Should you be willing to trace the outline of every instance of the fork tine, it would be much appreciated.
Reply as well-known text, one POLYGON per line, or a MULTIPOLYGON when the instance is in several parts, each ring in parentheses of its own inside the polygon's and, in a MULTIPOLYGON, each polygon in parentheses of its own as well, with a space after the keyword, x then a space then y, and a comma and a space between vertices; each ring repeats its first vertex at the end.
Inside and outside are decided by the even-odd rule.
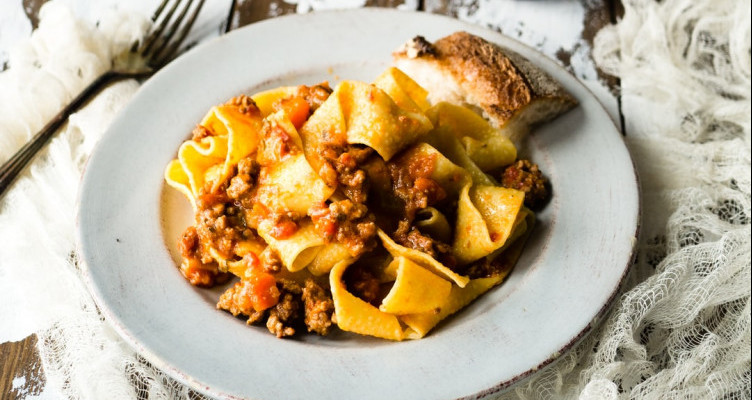
POLYGON ((205 1, 206 0, 199 0, 198 4, 190 16, 187 22, 183 27, 177 37, 162 55, 162 56, 155 64, 159 66, 169 61, 178 51, 180 46, 187 36, 192 27, 195 22, 200 11, 205 1))
POLYGON ((162 12, 169 1, 170 0, 163 0, 162 2, 155 11, 151 18, 152 22, 156 22, 159 16, 162 12))
MULTIPOLYGON (((157 8, 154 12, 151 18, 152 23, 156 22, 159 17, 167 4, 170 0, 162 0, 161 4, 157 8)), ((135 53, 139 51, 139 47, 141 49, 147 40, 152 40, 151 35, 145 39, 140 43, 138 41, 134 42, 132 46, 130 51, 135 53)))
POLYGON ((146 54, 144 55, 149 56, 153 59, 158 59, 163 50, 168 46, 172 38, 178 30, 193 2, 193 0, 187 0, 187 2, 177 17, 166 31, 159 46, 152 51, 151 54, 146 54))
POLYGON ((147 39, 140 48, 139 51, 142 54, 147 54, 150 50, 158 40, 171 19, 175 11, 181 2, 181 0, 177 0, 172 6, 162 20, 155 30, 152 31, 147 39))

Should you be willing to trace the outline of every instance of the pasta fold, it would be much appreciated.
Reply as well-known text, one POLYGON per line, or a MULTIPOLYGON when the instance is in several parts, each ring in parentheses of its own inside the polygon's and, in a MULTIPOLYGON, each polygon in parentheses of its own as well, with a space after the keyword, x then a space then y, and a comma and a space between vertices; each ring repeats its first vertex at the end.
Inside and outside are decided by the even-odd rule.
POLYGON ((531 228, 535 218, 531 212, 525 212, 524 224, 517 227, 512 243, 491 262, 499 263, 500 267, 497 274, 493 276, 473 279, 463 288, 452 286, 450 292, 445 298, 444 302, 437 307, 436 312, 417 313, 401 316, 400 320, 408 327, 404 333, 405 339, 418 339, 423 337, 442 320, 466 306, 475 299, 497 285, 504 281, 511 271, 519 258, 526 242, 531 232, 531 228))
POLYGON ((459 140, 447 126, 438 126, 425 137, 424 141, 439 151, 442 155, 455 164, 467 171, 475 185, 486 185, 488 186, 495 185, 493 179, 483 172, 468 155, 459 140))
POLYGON ((323 181, 313 170, 302 153, 298 153, 271 167, 265 178, 259 182, 257 193, 258 201, 264 204, 273 204, 285 211, 295 212, 299 215, 306 215, 307 211, 313 204, 323 202, 331 196, 334 190, 326 185, 323 181))
POLYGON ((267 116, 275 112, 275 103, 286 98, 288 98, 296 94, 298 89, 294 86, 283 86, 277 88, 264 91, 255 94, 251 97, 254 101, 261 112, 263 116, 267 116))
POLYGON ((492 186, 483 186, 471 187, 467 185, 462 190, 458 204, 453 253, 459 264, 464 265, 486 256, 503 247, 512 232, 521 210, 525 193, 514 189, 492 186))
POLYGON ((430 108, 430 104, 427 99, 428 92, 400 70, 394 67, 390 67, 372 82, 377 87, 384 91, 400 108, 413 112, 424 112, 430 108))
POLYGON ((219 105, 211 108, 200 124, 210 134, 204 137, 186 141, 179 147, 177 159, 172 161, 168 166, 165 173, 166 182, 187 196, 195 209, 195 202, 201 190, 207 185, 211 185, 210 190, 213 190, 226 179, 240 160, 256 151, 263 122, 260 116, 254 116, 240 113, 235 105, 219 105))
POLYGON ((259 134, 263 125, 263 118, 257 114, 250 115, 241 113, 237 106, 229 105, 214 106, 200 124, 206 128, 215 136, 227 137, 227 152, 220 176, 214 182, 214 188, 227 178, 236 164, 243 158, 256 151, 259 141, 259 134))
POLYGON ((346 144, 361 144, 372 148, 387 161, 398 152, 416 141, 430 131, 433 126, 428 118, 422 112, 412 112, 401 108, 382 90, 373 85, 355 81, 343 81, 334 90, 327 100, 316 110, 302 127, 301 132, 307 157, 317 159, 322 137, 333 143, 346 144))
POLYGON ((322 247, 318 252, 316 256, 307 267, 311 274, 318 276, 326 274, 333 268, 335 264, 343 260, 348 260, 352 259, 349 251, 347 247, 338 243, 329 243, 322 247))
POLYGON ((398 244, 382 230, 378 229, 377 233, 385 249, 395 258, 402 256, 427 269, 437 275, 445 278, 453 282, 460 287, 464 287, 469 282, 469 278, 458 274, 436 260, 428 254, 420 251, 402 246, 398 244))
POLYGON ((312 262, 320 250, 326 243, 324 239, 316 233, 313 223, 307 219, 301 221, 296 232, 289 237, 282 239, 275 238, 273 232, 273 222, 265 220, 260 223, 257 230, 259 234, 279 256, 282 263, 289 271, 294 272, 304 269, 308 264, 312 262))
POLYGON ((428 207, 417 211, 416 215, 415 226, 420 229, 420 231, 430 235, 430 236, 443 242, 450 242, 452 238, 452 229, 445 215, 443 214, 437 209, 433 207, 428 207))
POLYGON ((429 312, 438 310, 449 294, 452 286, 450 282, 439 277, 405 257, 395 257, 387 269, 396 269, 396 275, 394 283, 390 291, 382 301, 379 310, 397 315, 429 312))
POLYGON ((399 159, 401 163, 405 164, 413 162, 417 160, 430 160, 430 173, 429 177, 437 183, 445 191, 448 198, 456 198, 462 188, 472 181, 470 174, 463 168, 450 160, 434 147, 424 142, 421 142, 414 145, 400 154, 399 159))
POLYGON ((369 335, 392 340, 403 340, 403 330, 401 324, 396 316, 382 311, 370 304, 348 292, 342 279, 345 270, 351 264, 352 260, 345 260, 336 264, 329 273, 330 284, 338 326, 343 330, 365 335, 369 335))
POLYGON ((425 112, 436 127, 447 127, 459 139, 468 155, 482 171, 487 171, 510 164, 516 159, 517 154, 515 145, 497 129, 492 127, 485 119, 468 108, 441 101, 425 112))
POLYGON ((405 333, 405 338, 410 339, 418 339, 423 337, 439 322, 467 305, 473 300, 493 287, 498 284, 503 280, 503 276, 496 276, 494 277, 473 279, 464 287, 452 286, 450 292, 445 298, 443 302, 436 307, 437 312, 430 312, 415 314, 405 315, 401 317, 401 321, 409 327, 405 333))

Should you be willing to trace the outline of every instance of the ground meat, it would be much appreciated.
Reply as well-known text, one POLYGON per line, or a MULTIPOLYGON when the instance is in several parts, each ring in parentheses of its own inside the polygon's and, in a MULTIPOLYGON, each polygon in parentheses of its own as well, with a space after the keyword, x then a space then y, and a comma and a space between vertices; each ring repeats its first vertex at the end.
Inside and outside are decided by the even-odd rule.
POLYGON ((212 287, 218 284, 222 284, 226 282, 231 278, 231 274, 220 271, 218 264, 214 262, 204 263, 196 258, 184 258, 184 259, 180 266, 180 272, 192 285, 200 287, 212 287))
POLYGON ((290 156, 302 151, 293 141, 293 137, 281 126, 276 123, 271 123, 267 122, 263 125, 261 138, 257 152, 257 160, 263 166, 268 166, 276 164, 290 156))
POLYGON ((435 166, 435 156, 417 157, 409 153, 404 156, 398 157, 387 164, 392 183, 392 193, 404 204, 403 218, 409 221, 413 220, 417 211, 437 203, 446 197, 446 193, 440 185, 430 177, 435 166))
POLYGON ((230 184, 227 189, 227 195, 232 199, 239 199, 243 195, 249 192, 252 187, 252 180, 250 176, 245 174, 243 175, 238 175, 234 177, 230 180, 230 184))
POLYGON ((259 298, 252 280, 241 280, 222 294, 217 304, 217 308, 228 311, 235 316, 242 315, 248 315, 248 324, 266 320, 266 325, 269 330, 278 337, 292 336, 295 332, 296 327, 302 323, 301 311, 302 307, 301 295, 302 291, 299 285, 293 281, 285 280, 280 280, 270 286, 275 296, 274 303, 268 303, 259 307, 259 298), (258 311, 257 308, 265 308, 258 311))
POLYGON ((537 165, 528 160, 521 159, 504 169, 501 175, 501 186, 516 189, 525 192, 525 196, 524 205, 535 211, 539 210, 544 207, 550 198, 549 183, 546 177, 542 174, 537 165))
POLYGON ((234 200, 239 200, 245 196, 249 195, 254 185, 254 177, 258 175, 259 169, 259 165, 252 157, 247 157, 240 160, 237 165, 237 173, 230 179, 229 184, 226 190, 228 197, 234 200))
POLYGON ((355 263, 346 269, 343 276, 343 280, 349 292, 361 299, 376 306, 381 302, 381 282, 373 272, 366 266, 362 263, 355 263))
POLYGON ((493 277, 509 269, 514 265, 509 264, 509 260, 502 255, 488 261, 488 258, 483 258, 472 263, 464 267, 462 271, 457 271, 460 273, 467 276, 471 279, 493 277))
POLYGON ((230 278, 230 274, 221 272, 217 263, 210 259, 206 262, 202 261, 201 247, 198 234, 195 227, 191 226, 185 230, 178 245, 183 261, 180 266, 180 272, 192 285, 202 287, 211 287, 215 285, 227 282, 230 278))
POLYGON ((181 272, 194 285, 208 287, 225 282, 229 279, 229 275, 221 272, 210 250, 214 248, 224 259, 235 259, 243 253, 237 246, 239 242, 256 239, 256 233, 246 224, 241 200, 249 196, 253 187, 253 177, 259 167, 252 158, 246 158, 241 160, 227 181, 213 188, 211 184, 201 190, 196 200, 196 224, 185 231, 179 246, 184 260, 181 266, 181 272))
POLYGON ((303 98, 308 103, 311 113, 320 107, 324 103, 332 92, 332 90, 327 81, 314 86, 308 86, 302 85, 297 88, 297 95, 303 98))
POLYGON ((247 294, 247 286, 248 282, 242 281, 236 283, 225 291, 221 296, 217 304, 217 308, 230 312, 233 316, 244 315, 249 317, 246 323, 251 324, 261 320, 265 315, 265 310, 257 311, 253 308, 250 298, 247 294))
POLYGON ((228 311, 234 316, 242 314, 248 315, 253 309, 250 301, 246 301, 245 297, 240 295, 242 288, 241 282, 237 282, 222 294, 217 304, 217 308, 228 311))
POLYGON ((329 241, 335 241, 346 246, 352 255, 356 257, 376 247, 376 235, 377 229, 374 216, 364 204, 356 203, 348 199, 328 203, 324 203, 314 206, 309 210, 315 229, 319 235, 329 241))
POLYGON ((211 136, 211 132, 205 127, 201 125, 197 125, 192 132, 192 140, 197 141, 199 141, 205 137, 211 136))
POLYGON ((239 96, 234 97, 227 102, 226 105, 232 105, 237 107, 239 112, 246 115, 254 117, 260 117, 261 115, 260 111, 257 105, 254 100, 250 97, 244 94, 239 96))
POLYGON ((455 268, 456 261, 452 254, 452 249, 450 245, 435 239, 428 235, 421 232, 417 227, 413 226, 406 220, 400 220, 397 229, 392 236, 395 242, 405 247, 420 251, 429 255, 449 268, 455 268))
POLYGON ((258 255, 261 268, 266 272, 272 274, 276 273, 280 271, 282 267, 282 263, 279 257, 276 252, 269 247, 268 247, 258 255))
POLYGON ((333 325, 332 317, 334 312, 334 304, 330 293, 317 284, 313 279, 307 279, 304 287, 302 291, 302 299, 304 303, 305 316, 304 321, 309 332, 315 332, 320 335, 327 335, 330 331, 333 325))
POLYGON ((264 321, 268 330, 280 338, 294 335, 299 327, 304 323, 308 331, 323 335, 328 334, 335 325, 334 318, 334 304, 329 292, 317 284, 314 280, 309 278, 302 289, 297 282, 284 279, 279 280, 277 284, 280 294, 278 303, 267 310, 256 311, 248 294, 249 288, 247 281, 239 281, 221 295, 216 308, 230 312, 234 316, 248 316, 247 324, 252 324, 264 321))
POLYGON ((363 170, 356 170, 354 171, 350 171, 339 173, 338 178, 338 182, 343 188, 343 193, 349 198, 358 203, 364 203, 367 198, 366 175, 363 170))
POLYGON ((269 314, 266 325, 270 332, 280 338, 294 335, 296 332, 296 327, 300 326, 302 320, 301 315, 301 296, 302 290, 298 284, 293 281, 283 279, 277 282, 281 293, 278 303, 269 310, 269 314))
POLYGON ((208 263, 212 258, 207 249, 214 248, 223 258, 232 259, 236 255, 235 246, 239 241, 251 239, 256 236, 248 227, 242 213, 229 196, 221 188, 217 192, 203 193, 198 197, 196 204, 197 208, 197 218, 196 227, 201 247, 202 262, 208 263))
POLYGON ((342 146, 335 144, 328 144, 321 149, 321 155, 324 161, 324 166, 320 169, 320 173, 323 173, 322 177, 329 186, 339 186, 347 197, 357 203, 366 203, 369 187, 366 173, 359 167, 366 162, 374 153, 370 147, 355 144, 342 146), (331 181, 336 175, 336 182, 331 181))

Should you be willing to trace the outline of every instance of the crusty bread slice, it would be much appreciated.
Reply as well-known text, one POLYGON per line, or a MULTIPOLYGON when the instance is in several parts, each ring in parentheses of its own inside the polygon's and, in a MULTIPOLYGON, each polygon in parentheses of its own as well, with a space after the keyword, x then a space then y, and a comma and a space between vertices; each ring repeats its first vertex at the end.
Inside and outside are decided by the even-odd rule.
POLYGON ((518 142, 528 133, 530 126, 553 118, 575 106, 578 102, 553 78, 520 55, 465 32, 457 32, 438 40, 432 44, 420 35, 409 41, 393 53, 394 65, 429 91, 429 101, 434 104, 443 101, 469 106, 480 113, 512 140, 518 142))

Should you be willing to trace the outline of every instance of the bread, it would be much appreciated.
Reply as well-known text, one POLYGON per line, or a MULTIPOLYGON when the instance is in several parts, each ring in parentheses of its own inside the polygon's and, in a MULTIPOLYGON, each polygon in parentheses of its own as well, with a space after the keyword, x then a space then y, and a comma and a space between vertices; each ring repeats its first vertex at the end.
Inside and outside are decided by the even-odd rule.
POLYGON ((429 101, 434 104, 441 101, 464 105, 476 110, 516 143, 526 135, 532 125, 552 119, 575 106, 577 102, 556 80, 520 55, 465 32, 456 32, 431 44, 420 35, 409 41, 393 53, 394 65, 429 91, 429 101))

